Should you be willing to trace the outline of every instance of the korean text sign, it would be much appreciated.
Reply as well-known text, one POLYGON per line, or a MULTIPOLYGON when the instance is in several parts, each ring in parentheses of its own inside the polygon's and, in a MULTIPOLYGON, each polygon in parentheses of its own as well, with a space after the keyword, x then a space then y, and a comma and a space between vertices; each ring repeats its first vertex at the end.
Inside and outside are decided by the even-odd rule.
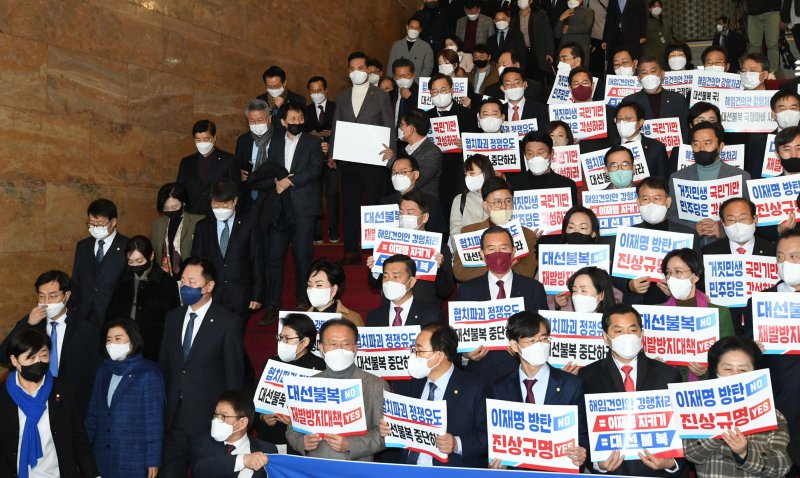
POLYGON ((719 310, 715 308, 656 306, 652 305, 634 305, 635 309, 640 313, 643 324, 643 330, 642 339, 644 352, 651 358, 659 358, 668 364, 686 366, 692 362, 707 364, 707 351, 719 338, 719 310))
POLYGON ((692 248, 694 237, 690 234, 625 227, 618 229, 615 246, 615 253, 612 268, 612 276, 631 279, 647 276, 654 282, 663 282, 665 279, 661 271, 661 263, 666 254, 676 249, 685 248, 692 248))
POLYGON ((602 313, 582 313, 567 311, 560 311, 540 310, 539 313, 549 321, 551 326, 551 348, 549 364, 557 368, 562 368, 570 363, 581 367, 602 359, 610 352, 603 338, 601 321, 602 313))
POLYGON ((705 290, 711 302, 718 305, 729 307, 745 307, 752 293, 771 287, 778 282, 777 262, 775 256, 762 256, 736 253, 738 254, 708 254, 703 256, 705 284, 705 290))
POLYGON ((291 412, 286 405, 286 395, 284 386, 284 382, 287 377, 306 377, 314 375, 318 373, 316 370, 304 368, 274 360, 268 360, 260 379, 253 399, 256 411, 263 414, 278 414, 290 416, 291 412))
POLYGON ((448 303, 448 313, 450 324, 459 336, 458 353, 476 350, 479 346, 484 346, 490 350, 505 350, 508 344, 505 332, 508 317, 514 314, 525 310, 524 300, 521 296, 516 298, 497 299, 486 301, 452 301, 448 303))
POLYGON ((766 354, 800 354, 800 298, 797 293, 769 292, 755 292, 752 299, 753 335, 755 340, 761 341, 764 345, 766 354))
MULTIPOLYGON (((581 155, 580 159, 589 190, 602 190, 612 183, 605 169, 605 154, 611 148, 607 148, 581 155)), ((650 176, 649 168, 646 159, 641 141, 622 144, 630 150, 634 158, 633 167, 633 182, 637 183, 650 176)))
POLYGON ((403 254, 409 256, 416 264, 416 279, 435 282, 438 267, 435 257, 441 250, 442 233, 438 233, 407 229, 377 227, 375 235, 373 252, 374 264, 371 271, 382 273, 384 261, 395 254, 403 254))
POLYGON ((578 269, 589 266, 596 266, 608 272, 610 268, 609 244, 538 244, 539 259, 538 274, 539 280, 543 285, 547 294, 555 294, 568 291, 567 280, 578 269))
POLYGON ((518 136, 514 133, 463 133, 462 137, 463 157, 464 161, 471 156, 475 154, 482 154, 488 156, 496 172, 517 172, 521 171, 521 157, 519 147, 518 136))
POLYGON ((356 366, 367 372, 371 373, 387 380, 406 380, 411 378, 407 370, 407 365, 410 348, 414 345, 416 337, 421 329, 419 325, 413 326, 389 327, 359 327, 358 346, 358 352, 356 356, 356 366))
POLYGON ((563 121, 569 124, 575 138, 581 140, 603 138, 607 137, 608 125, 606 113, 606 106, 604 101, 566 104, 553 104, 549 105, 549 114, 551 119, 563 121))
POLYGON ((521 225, 530 229, 541 229, 545 235, 555 235, 561 233, 562 223, 567 211, 573 206, 570 187, 562 188, 515 191, 514 196, 514 218, 519 220, 521 225))
POLYGON ((371 249, 374 247, 376 228, 381 226, 398 228, 399 224, 399 208, 397 204, 383 205, 361 206, 361 246, 365 249, 371 249))
POLYGON ((292 429, 303 434, 333 434, 345 436, 366 434, 367 430, 363 397, 362 383, 360 379, 336 379, 313 377, 287 377, 284 382, 287 396, 287 405, 291 411, 292 429))
POLYGON ((386 448, 402 448, 421 453, 429 454, 440 462, 448 462, 448 455, 439 451, 436 445, 436 437, 445 434, 447 429, 447 401, 431 401, 407 397, 384 390, 384 419, 390 428, 391 434, 385 437, 386 448))
POLYGON ((777 177, 753 180, 747 180, 747 186, 750 198, 756 205, 758 218, 758 227, 776 225, 788 219, 788 214, 797 211, 797 199, 800 194, 800 175, 785 175, 777 177))
POLYGON ((444 153, 452 153, 461 152, 461 148, 459 147, 460 131, 458 120, 456 116, 445 116, 447 117, 431 118, 431 129, 428 135, 432 140, 440 149, 444 153))
MULTIPOLYGON (((485 263, 480 255, 480 243, 481 237, 485 229, 455 235, 454 238, 457 253, 465 267, 484 267, 485 263)), ((519 259, 528 255, 529 251, 522 227, 518 219, 513 219, 503 226, 511 232, 516 252, 515 259, 519 259)))
POLYGON ((630 186, 629 188, 594 191, 583 191, 583 205, 593 211, 597 217, 600 225, 600 236, 608 236, 617 234, 619 228, 638 224, 642 222, 637 200, 636 188, 630 186))
POLYGON ((677 204, 678 215, 680 219, 695 222, 699 222, 707 218, 714 220, 719 220, 719 206, 728 198, 742 196, 742 176, 731 177, 705 181, 696 181, 673 178, 672 184, 677 204))

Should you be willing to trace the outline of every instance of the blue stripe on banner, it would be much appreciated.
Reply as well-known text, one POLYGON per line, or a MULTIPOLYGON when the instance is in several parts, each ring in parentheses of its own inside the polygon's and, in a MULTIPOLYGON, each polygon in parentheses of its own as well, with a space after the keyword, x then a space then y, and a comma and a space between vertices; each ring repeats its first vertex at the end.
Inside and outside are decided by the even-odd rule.
MULTIPOLYGON (((408 467, 414 467, 413 474, 414 478, 500 478, 507 477, 516 472, 527 478, 575 478, 576 474, 528 471, 475 469, 440 466, 432 467, 352 461, 344 461, 289 455, 268 455, 269 461, 265 468, 270 478, 326 478, 337 477, 360 478, 373 478, 377 476, 392 477, 403 476, 410 471, 408 467)), ((620 475, 604 475, 605 478, 620 478, 620 475)))

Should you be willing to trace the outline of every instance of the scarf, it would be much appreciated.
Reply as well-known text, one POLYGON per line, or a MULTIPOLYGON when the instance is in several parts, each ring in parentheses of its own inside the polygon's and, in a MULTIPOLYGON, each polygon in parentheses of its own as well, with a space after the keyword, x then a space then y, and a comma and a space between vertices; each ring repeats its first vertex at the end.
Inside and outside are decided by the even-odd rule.
POLYGON ((37 425, 46 409, 48 399, 52 390, 53 378, 49 371, 46 373, 42 387, 38 390, 35 396, 31 396, 17 384, 17 372, 13 371, 6 380, 6 388, 11 399, 25 415, 26 419, 21 439, 18 473, 20 478, 28 478, 28 467, 32 469, 36 467, 39 459, 43 457, 42 444, 37 425))
POLYGON ((123 360, 119 361, 108 359, 104 360, 103 366, 109 368, 113 375, 125 376, 141 365, 144 360, 143 356, 139 352, 136 355, 130 356, 123 360))
POLYGON ((267 159, 267 147, 272 137, 273 133, 273 129, 271 124, 267 131, 262 135, 258 136, 251 132, 251 136, 253 137, 254 143, 257 148, 257 153, 255 165, 254 170, 258 169, 267 159))

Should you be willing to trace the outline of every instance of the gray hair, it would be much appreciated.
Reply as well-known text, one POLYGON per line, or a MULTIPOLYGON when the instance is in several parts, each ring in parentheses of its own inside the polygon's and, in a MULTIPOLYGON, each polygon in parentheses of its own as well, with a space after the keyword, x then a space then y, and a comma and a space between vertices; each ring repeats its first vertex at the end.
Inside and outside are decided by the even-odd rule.
POLYGON ((246 117, 250 112, 257 111, 265 111, 269 110, 269 106, 267 102, 263 100, 259 99, 253 99, 247 102, 244 113, 246 117))

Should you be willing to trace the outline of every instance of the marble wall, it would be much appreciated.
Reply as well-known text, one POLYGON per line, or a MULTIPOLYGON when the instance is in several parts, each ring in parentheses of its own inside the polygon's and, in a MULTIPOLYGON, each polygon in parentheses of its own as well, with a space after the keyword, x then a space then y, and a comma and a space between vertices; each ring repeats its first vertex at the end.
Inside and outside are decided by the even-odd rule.
POLYGON ((304 94, 306 78, 319 73, 329 79, 331 96, 346 84, 346 54, 359 49, 385 62, 392 42, 403 36, 405 20, 421 2, 407 0, 6 0, 0 2, 0 281, 0 337, 4 336, 13 324, 36 304, 33 282, 40 272, 56 267, 71 272, 75 241, 87 236, 85 211, 90 201, 101 196, 114 200, 120 211, 119 228, 125 235, 149 234, 150 222, 155 216, 155 196, 159 185, 174 179, 180 158, 195 150, 190 132, 194 121, 206 118, 217 122, 220 148, 233 152, 236 136, 247 129, 241 109, 248 99, 263 92, 262 73, 271 64, 279 64, 288 72, 289 88, 304 94))

